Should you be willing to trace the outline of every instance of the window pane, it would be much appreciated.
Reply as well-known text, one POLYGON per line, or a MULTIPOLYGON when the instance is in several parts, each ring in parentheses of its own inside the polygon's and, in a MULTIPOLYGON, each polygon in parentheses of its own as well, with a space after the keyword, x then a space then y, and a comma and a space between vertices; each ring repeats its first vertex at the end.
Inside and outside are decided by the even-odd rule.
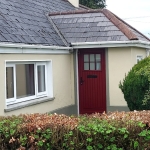
POLYGON ((90 63, 90 70, 95 70, 95 63, 90 63))
POLYGON ((137 63, 143 59, 143 56, 137 56, 137 63))
POLYGON ((101 64, 102 63, 98 62, 96 64, 96 70, 101 70, 101 64))
POLYGON ((6 67, 6 87, 7 95, 7 99, 15 97, 14 96, 14 86, 13 73, 13 67, 6 67))
POLYGON ((90 62, 95 62, 94 54, 90 54, 90 62))
POLYGON ((89 63, 84 63, 84 70, 89 70, 89 63))
POLYGON ((21 98, 35 95, 35 90, 34 75, 34 64, 17 64, 16 67, 16 93, 17 99, 21 98))
POLYGON ((89 59, 87 54, 85 54, 84 57, 84 62, 89 62, 89 59))
POLYGON ((96 62, 97 62, 101 61, 100 54, 96 54, 96 62))
POLYGON ((45 65, 39 65, 41 66, 37 66, 38 80, 38 92, 42 92, 46 91, 45 80, 45 65))

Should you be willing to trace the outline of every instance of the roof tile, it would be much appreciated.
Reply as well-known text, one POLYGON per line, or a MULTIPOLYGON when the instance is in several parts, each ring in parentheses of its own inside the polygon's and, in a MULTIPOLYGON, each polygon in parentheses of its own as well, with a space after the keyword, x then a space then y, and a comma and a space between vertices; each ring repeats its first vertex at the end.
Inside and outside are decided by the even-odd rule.
MULTIPOLYGON (((75 9, 69 2, 61 0, 54 0, 56 1, 50 0, 18 0, 11 0, 7 1, 3 0, 1 2, 0 0, 0 41, 2 42, 6 42, 6 41, 14 43, 36 44, 55 45, 61 46, 65 46, 61 39, 57 33, 54 29, 52 25, 48 20, 46 14, 47 12, 64 11, 75 10, 75 9), (1 30, 2 27, 3 30, 1 30)), ((62 18, 61 20, 57 20, 57 23, 61 23, 62 18)))
POLYGON ((1 43, 2 41, 6 42, 7 41, 5 37, 0 33, 0 39, 1 43))
POLYGON ((7 1, 3 0, 0 3, 0 41, 3 42, 21 43, 30 44, 38 44, 51 45, 66 46, 65 41, 63 44, 63 40, 67 40, 68 43, 73 42, 84 42, 91 41, 89 42, 104 41, 115 41, 134 40, 141 39, 139 40, 149 41, 149 39, 115 15, 109 11, 105 9, 101 10, 76 10, 69 2, 61 0, 18 0, 11 0, 7 1), (47 18, 46 14, 49 14, 49 18, 47 18))
POLYGON ((149 39, 133 28, 127 24, 122 20, 109 11, 105 9, 101 10, 81 10, 66 12, 61 12, 61 14, 57 13, 53 13, 49 14, 53 21, 54 16, 55 18, 59 16, 59 20, 63 15, 61 24, 56 21, 55 19, 55 24, 63 35, 68 41, 68 37, 72 35, 72 38, 74 35, 74 38, 69 39, 68 43, 69 42, 80 42, 80 37, 82 40, 82 42, 92 41, 96 42, 97 41, 121 41, 136 40, 141 39, 145 41, 149 41, 149 39), (65 22, 64 18, 67 18, 71 20, 67 22, 67 24, 62 22, 65 22), (77 18, 76 15, 77 17, 78 15, 78 20, 77 18), (77 22, 75 20, 77 19, 77 22))

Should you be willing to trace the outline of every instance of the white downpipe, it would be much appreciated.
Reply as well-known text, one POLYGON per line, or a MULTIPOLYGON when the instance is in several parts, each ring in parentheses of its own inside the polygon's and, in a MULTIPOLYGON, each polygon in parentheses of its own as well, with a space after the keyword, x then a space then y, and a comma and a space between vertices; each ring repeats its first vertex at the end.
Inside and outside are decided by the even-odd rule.
POLYGON ((77 94, 77 113, 79 116, 79 83, 78 79, 79 81, 78 72, 79 74, 78 69, 78 50, 76 50, 76 72, 77 84, 76 82, 77 85, 76 86, 77 90, 76 88, 77 94))

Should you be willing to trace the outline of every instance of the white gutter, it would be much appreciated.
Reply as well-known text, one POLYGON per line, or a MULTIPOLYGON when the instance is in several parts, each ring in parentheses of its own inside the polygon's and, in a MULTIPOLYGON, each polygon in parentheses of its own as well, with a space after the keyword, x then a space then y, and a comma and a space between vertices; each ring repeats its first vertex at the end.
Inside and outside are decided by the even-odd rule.
POLYGON ((51 49, 56 50, 54 49, 58 49, 62 50, 60 49, 65 50, 69 50, 73 48, 69 47, 57 46, 51 46, 37 45, 31 45, 27 44, 13 43, 14 44, 10 43, 0 43, 0 47, 6 47, 21 48, 29 48, 44 49, 51 49))
POLYGON ((73 48, 71 47, 56 46, 52 46, 36 45, 23 44, 17 43, 0 43, 0 53, 31 53, 36 54, 34 53, 39 54, 68 54, 73 51, 73 48))
POLYGON ((139 40, 134 40, 132 41, 115 41, 99 42, 87 42, 71 43, 71 44, 73 48, 78 48, 76 49, 83 48, 102 48, 117 47, 138 47, 150 49, 150 42, 147 42, 139 40))

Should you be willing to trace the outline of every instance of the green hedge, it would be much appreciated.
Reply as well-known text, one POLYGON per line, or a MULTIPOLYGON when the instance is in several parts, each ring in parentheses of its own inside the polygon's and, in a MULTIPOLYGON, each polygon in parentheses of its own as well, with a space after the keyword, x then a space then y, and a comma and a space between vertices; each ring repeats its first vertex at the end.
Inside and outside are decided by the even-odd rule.
MULTIPOLYGON (((63 115, 59 115, 55 114, 51 115, 45 114, 38 114, 24 115, 8 117, 4 117, 0 118, 0 149, 3 150, 65 150, 143 150, 150 147, 150 133, 148 125, 141 120, 143 118, 139 119, 139 115, 141 118, 141 113, 137 115, 137 113, 132 114, 130 113, 120 113, 116 112, 118 113, 108 115, 104 114, 94 114, 89 116, 71 117, 63 115)), ((143 116, 145 117, 145 114, 150 114, 146 112, 143 116)))

